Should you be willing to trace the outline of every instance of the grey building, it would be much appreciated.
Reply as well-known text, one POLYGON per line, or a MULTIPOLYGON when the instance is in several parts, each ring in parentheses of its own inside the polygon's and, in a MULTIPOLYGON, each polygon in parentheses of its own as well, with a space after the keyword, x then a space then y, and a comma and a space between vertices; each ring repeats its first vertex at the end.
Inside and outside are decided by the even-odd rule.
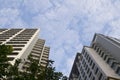
POLYGON ((79 75, 80 75, 79 70, 79 65, 81 58, 81 53, 77 53, 77 54, 74 61, 70 75, 69 79, 72 80, 77 80, 79 75))
MULTIPOLYGON (((84 46, 83 48, 80 56, 81 58, 77 64, 73 64, 73 66, 77 65, 78 72, 76 72, 80 75, 77 75, 76 79, 72 78, 71 75, 70 75, 69 80, 120 80, 120 40, 112 37, 107 36, 100 34, 95 34, 90 46, 84 46)), ((71 74, 75 72, 71 71, 71 73, 69 74, 71 74)))
MULTIPOLYGON (((45 45, 45 40, 39 39, 39 34, 40 30, 38 29, 0 29, 0 44, 11 45, 12 45, 14 50, 13 51, 11 54, 7 55, 8 59, 9 57, 9 62, 12 64, 14 64, 16 59, 20 59, 24 61, 24 60, 28 62, 23 63, 26 64, 29 63, 28 59, 27 59, 29 55, 32 55, 32 58, 35 58, 33 59, 39 62, 37 63, 43 66, 46 66, 48 58, 49 58, 49 54, 50 48, 46 46, 45 45)), ((20 68, 22 68, 22 66, 24 70, 25 65, 23 66, 21 63, 20 68)))

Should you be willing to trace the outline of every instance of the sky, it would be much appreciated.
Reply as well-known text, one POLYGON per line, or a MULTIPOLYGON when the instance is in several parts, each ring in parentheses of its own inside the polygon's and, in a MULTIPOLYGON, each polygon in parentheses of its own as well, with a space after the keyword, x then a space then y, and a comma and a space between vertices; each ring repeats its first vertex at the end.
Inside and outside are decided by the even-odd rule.
POLYGON ((55 61, 54 66, 55 66, 57 71, 59 71, 63 72, 63 74, 68 76, 70 72, 75 56, 77 52, 81 52, 83 45, 85 45, 89 46, 92 39, 95 33, 99 33, 110 36, 118 38, 120 38, 120 0, 0 0, 0 28, 40 28, 40 38, 45 39, 46 41, 46 45, 51 47, 50 54, 50 59, 54 60, 55 61))

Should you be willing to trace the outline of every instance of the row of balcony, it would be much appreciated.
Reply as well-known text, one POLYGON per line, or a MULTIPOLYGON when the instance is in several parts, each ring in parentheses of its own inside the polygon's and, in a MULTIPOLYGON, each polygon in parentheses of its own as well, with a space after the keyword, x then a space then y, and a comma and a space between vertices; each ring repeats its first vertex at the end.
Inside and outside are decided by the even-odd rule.
POLYGON ((107 64, 109 64, 110 67, 119 75, 120 75, 120 63, 116 60, 115 59, 115 58, 111 56, 109 51, 105 50, 105 48, 103 48, 100 44, 96 43, 97 44, 93 44, 92 46, 95 51, 100 55, 107 64))

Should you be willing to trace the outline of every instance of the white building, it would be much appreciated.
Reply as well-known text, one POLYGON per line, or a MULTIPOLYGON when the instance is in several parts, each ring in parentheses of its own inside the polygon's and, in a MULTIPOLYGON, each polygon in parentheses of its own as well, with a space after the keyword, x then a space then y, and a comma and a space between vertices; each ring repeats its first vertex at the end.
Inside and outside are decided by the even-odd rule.
POLYGON ((95 35, 91 44, 91 46, 84 46, 82 51, 80 55, 77 55, 73 65, 73 67, 70 74, 69 80, 120 80, 120 40, 115 38, 106 36, 101 34, 95 34, 95 35))
POLYGON ((27 58, 29 54, 33 55, 33 58, 38 60, 40 65, 46 66, 47 61, 49 56, 49 52, 50 48, 45 46, 44 47, 45 41, 46 40, 39 39, 39 34, 40 30, 38 29, 0 29, 0 44, 11 45, 12 45, 14 50, 13 51, 12 53, 7 56, 9 58, 9 62, 12 64, 14 64, 16 59, 28 60, 27 59, 27 58))

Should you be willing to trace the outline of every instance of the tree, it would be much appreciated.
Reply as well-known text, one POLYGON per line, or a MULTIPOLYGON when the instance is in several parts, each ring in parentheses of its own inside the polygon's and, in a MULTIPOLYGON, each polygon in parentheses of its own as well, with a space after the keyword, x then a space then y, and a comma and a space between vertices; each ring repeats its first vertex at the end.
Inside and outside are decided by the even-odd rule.
POLYGON ((67 76, 63 76, 62 79, 63 80, 68 80, 68 77, 67 76))
POLYGON ((16 60, 14 65, 10 65, 8 69, 6 77, 7 77, 7 80, 18 80, 19 77, 20 79, 20 71, 18 69, 19 64, 21 61, 22 60, 18 59, 16 60))
POLYGON ((12 46, 8 45, 3 45, 5 44, 1 45, 0 46, 0 78, 1 78, 7 75, 7 71, 10 65, 10 63, 8 61, 7 55, 11 53, 12 53, 13 50, 12 46))
MULTIPOLYGON (((38 77, 38 80, 58 80, 62 78, 63 74, 61 72, 57 72, 55 71, 55 67, 53 67, 53 62, 55 61, 49 60, 48 59, 48 63, 45 69, 41 70, 41 71, 41 73, 38 77)), ((44 67, 40 68, 42 69, 44 67)))
POLYGON ((0 62, 1 64, 7 62, 8 60, 7 55, 11 53, 12 53, 13 49, 11 45, 6 45, 2 44, 4 45, 0 45, 0 62))

